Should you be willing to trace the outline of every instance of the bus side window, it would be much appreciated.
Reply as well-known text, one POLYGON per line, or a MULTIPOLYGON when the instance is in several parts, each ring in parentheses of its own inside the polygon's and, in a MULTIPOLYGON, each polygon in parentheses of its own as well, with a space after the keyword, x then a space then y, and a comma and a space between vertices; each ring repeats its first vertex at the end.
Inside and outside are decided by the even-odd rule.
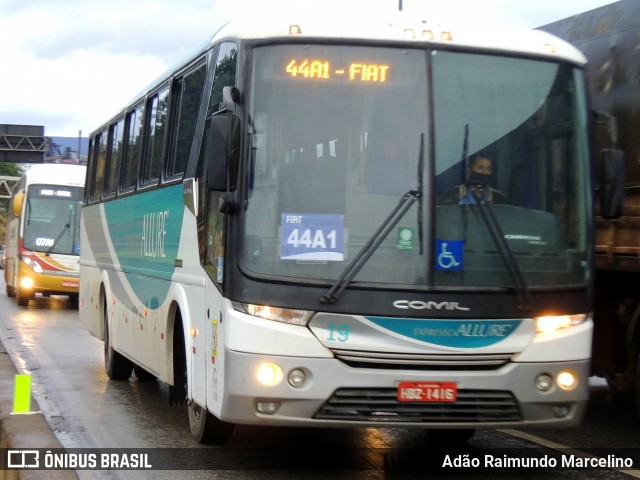
POLYGON ((165 88, 153 96, 148 100, 147 106, 148 118, 147 116, 145 152, 141 175, 141 185, 147 185, 157 184, 160 179, 162 166, 164 142, 167 128, 167 116, 169 96, 169 89, 165 88))
POLYGON ((118 178, 123 151, 124 118, 121 118, 115 123, 111 125, 109 132, 108 155, 107 154, 108 160, 107 174, 105 178, 104 195, 106 197, 110 197, 114 196, 117 190, 118 182, 118 178))
MULTIPOLYGON (((204 160, 204 154, 207 142, 206 140, 209 134, 210 119, 208 118, 205 123, 204 132, 200 146, 196 175, 198 179, 198 200, 197 225, 198 241, 200 262, 204 267, 205 263, 206 230, 208 202, 207 175, 207 167, 204 160)), ((212 67, 210 68, 211 74, 215 73, 215 67, 220 46, 216 45, 212 51, 212 67)), ((204 92, 207 103, 210 99, 210 92, 204 92)))
POLYGON ((91 201, 98 201, 101 199, 104 187, 104 182, 106 162, 107 138, 107 133, 105 129, 94 137, 93 150, 93 156, 91 160, 93 164, 91 183, 91 201))
POLYGON ((206 75, 206 65, 203 63, 174 82, 172 94, 172 118, 171 137, 169 142, 166 173, 167 178, 181 177, 185 170, 189 156, 196 123, 198 116, 198 112, 206 75))
POLYGON ((140 155, 142 138, 141 134, 142 130, 144 117, 143 112, 143 105, 138 105, 136 108, 128 113, 126 119, 126 130, 125 149, 123 166, 121 192, 127 192, 132 191, 137 186, 137 180, 138 166, 140 155))
POLYGON ((235 86, 237 51, 235 43, 228 42, 220 45, 220 49, 217 56, 216 68, 214 76, 214 82, 209 102, 208 117, 221 109, 223 104, 223 88, 226 86, 235 86))
POLYGON ((226 216, 218 210, 218 206, 224 194, 223 192, 208 191, 207 186, 207 167, 204 161, 204 153, 207 149, 207 142, 211 140, 211 118, 214 113, 221 110, 223 103, 223 87, 235 86, 237 49, 234 43, 228 42, 220 45, 217 52, 213 86, 209 99, 207 119, 198 163, 199 167, 198 174, 200 189, 200 199, 205 201, 199 201, 198 230, 201 262, 212 279, 221 289, 224 281, 224 266, 226 223, 226 216))
POLYGON ((218 206, 222 200, 225 192, 210 191, 207 187, 207 166, 204 158, 207 147, 211 137, 211 119, 207 119, 199 159, 199 169, 198 176, 199 189, 198 234, 200 261, 208 275, 218 286, 222 287, 224 277, 223 272, 225 245, 225 237, 226 215, 220 212, 218 206))
MULTIPOLYGON (((94 163, 93 161, 96 142, 96 137, 92 135, 89 140, 89 145, 88 149, 87 162, 86 178, 85 183, 86 187, 84 190, 84 197, 83 199, 85 204, 90 203, 92 197, 91 190, 91 180, 93 177, 93 172, 95 169, 94 163)), ((13 196, 11 201, 13 203, 13 196)))

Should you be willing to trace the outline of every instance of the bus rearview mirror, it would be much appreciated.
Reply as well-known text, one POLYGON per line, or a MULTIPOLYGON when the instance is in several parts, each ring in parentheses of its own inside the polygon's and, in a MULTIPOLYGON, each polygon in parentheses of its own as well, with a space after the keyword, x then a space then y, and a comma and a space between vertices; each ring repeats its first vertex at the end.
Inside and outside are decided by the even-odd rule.
POLYGON ((222 114, 211 118, 207 133, 206 144, 207 185, 210 190, 227 192, 235 189, 237 184, 237 178, 240 153, 240 121, 238 117, 230 114, 222 114))
POLYGON ((15 217, 20 217, 22 212, 22 208, 24 197, 24 190, 22 190, 15 194, 15 195, 13 199, 13 203, 12 212, 15 217))

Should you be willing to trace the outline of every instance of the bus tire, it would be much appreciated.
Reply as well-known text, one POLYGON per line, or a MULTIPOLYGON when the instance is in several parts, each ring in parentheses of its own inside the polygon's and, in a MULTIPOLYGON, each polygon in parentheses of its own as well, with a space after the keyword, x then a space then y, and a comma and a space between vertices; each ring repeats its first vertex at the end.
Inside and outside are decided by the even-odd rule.
POLYGON ((138 365, 133 365, 133 371, 138 381, 143 382, 155 381, 157 378, 156 376, 144 368, 138 365))
POLYGON ((74 310, 78 310, 79 308, 79 296, 77 295, 70 295, 69 297, 69 301, 71 305, 71 306, 74 310))
POLYGON ((177 405, 187 403, 188 416, 190 428, 193 438, 200 443, 222 444, 228 442, 233 434, 235 425, 220 420, 204 408, 189 399, 188 389, 187 350, 179 311, 176 318, 173 338, 174 374, 174 385, 170 387, 170 404, 177 405))
POLYGON ((26 294, 22 291, 19 288, 16 293, 17 301, 18 306, 25 307, 29 304, 29 300, 33 299, 35 295, 31 292, 27 294, 26 294))
POLYGON ((231 438, 233 434, 235 426, 234 424, 222 421, 212 414, 205 408, 201 407, 191 400, 188 405, 189 422, 193 438, 200 443, 204 443, 223 444, 228 442, 231 438))
MULTIPOLYGON (((187 402, 189 423, 192 436, 197 442, 205 444, 224 444, 230 440, 234 431, 235 425, 231 423, 221 421, 206 409, 197 404, 193 400, 189 400, 187 395, 187 402)), ((184 357, 180 379, 185 393, 188 391, 188 387, 186 361, 186 357, 184 357)))
POLYGON ((128 359, 113 349, 111 344, 106 300, 105 298, 104 305, 103 319, 104 325, 104 357, 105 369, 108 377, 113 380, 128 380, 131 376, 133 369, 133 363, 128 359))
POLYGON ((8 297, 12 298, 16 296, 16 289, 8 284, 6 286, 6 293, 8 297))

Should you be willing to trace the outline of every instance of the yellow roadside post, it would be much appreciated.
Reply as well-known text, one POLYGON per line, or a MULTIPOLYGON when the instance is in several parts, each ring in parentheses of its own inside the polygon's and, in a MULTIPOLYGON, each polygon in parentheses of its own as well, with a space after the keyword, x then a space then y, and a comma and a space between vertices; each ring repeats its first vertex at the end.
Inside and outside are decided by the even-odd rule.
POLYGON ((14 398, 12 414, 30 414, 31 386, 31 376, 23 374, 16 374, 15 377, 14 398))

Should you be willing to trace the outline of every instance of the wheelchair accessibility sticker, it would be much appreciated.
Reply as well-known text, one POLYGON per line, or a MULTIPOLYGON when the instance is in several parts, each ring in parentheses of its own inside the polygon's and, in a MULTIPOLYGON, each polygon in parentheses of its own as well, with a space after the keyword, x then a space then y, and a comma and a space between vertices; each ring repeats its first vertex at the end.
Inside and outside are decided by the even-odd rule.
POLYGON ((446 240, 436 239, 436 270, 447 271, 463 271, 463 260, 464 240, 446 240))

